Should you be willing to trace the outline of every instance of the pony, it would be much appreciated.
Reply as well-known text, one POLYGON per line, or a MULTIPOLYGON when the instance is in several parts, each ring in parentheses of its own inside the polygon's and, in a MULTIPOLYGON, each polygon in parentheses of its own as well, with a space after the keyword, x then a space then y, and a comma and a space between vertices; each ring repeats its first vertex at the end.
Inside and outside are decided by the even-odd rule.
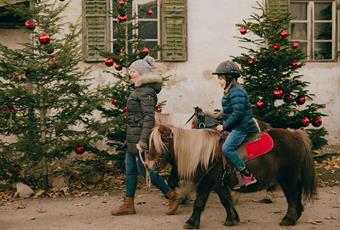
MULTIPOLYGON (((239 216, 234 206, 231 195, 231 189, 237 182, 237 177, 236 172, 228 162, 224 164, 222 151, 220 146, 221 142, 221 133, 212 129, 184 129, 175 127, 168 125, 156 125, 150 136, 149 143, 149 151, 145 156, 145 162, 147 167, 151 170, 158 168, 163 168, 169 161, 175 164, 180 179, 189 180, 195 185, 196 191, 196 195, 191 216, 184 224, 184 229, 198 229, 200 225, 200 219, 211 191, 215 191, 226 211, 227 215, 224 224, 226 226, 232 226, 237 225, 240 221, 239 216)), ((316 195, 316 183, 313 157, 312 153, 311 142, 306 132, 302 130, 290 130, 278 128, 272 128, 266 131, 273 139, 275 144, 273 149, 265 155, 246 162, 247 166, 258 180, 256 184, 247 187, 244 191, 257 191, 268 188, 274 184, 280 184, 288 204, 288 208, 286 214, 279 224, 283 226, 295 225, 297 221, 301 216, 304 209, 302 202, 302 195, 304 195, 305 199, 310 200, 316 195)))

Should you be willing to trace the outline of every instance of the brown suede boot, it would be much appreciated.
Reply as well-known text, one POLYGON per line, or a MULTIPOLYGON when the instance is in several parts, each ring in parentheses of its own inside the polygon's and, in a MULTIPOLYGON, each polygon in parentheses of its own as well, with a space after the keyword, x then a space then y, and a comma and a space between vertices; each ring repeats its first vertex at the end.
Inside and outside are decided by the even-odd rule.
POLYGON ((167 215, 171 215, 175 214, 176 211, 180 203, 181 199, 180 195, 175 192, 176 191, 170 190, 167 194, 167 196, 169 200, 169 204, 167 209, 166 212, 167 215))
POLYGON ((112 215, 116 216, 125 215, 129 215, 136 214, 136 211, 134 205, 134 198, 132 197, 124 197, 124 200, 122 205, 117 209, 113 209, 111 212, 112 215))

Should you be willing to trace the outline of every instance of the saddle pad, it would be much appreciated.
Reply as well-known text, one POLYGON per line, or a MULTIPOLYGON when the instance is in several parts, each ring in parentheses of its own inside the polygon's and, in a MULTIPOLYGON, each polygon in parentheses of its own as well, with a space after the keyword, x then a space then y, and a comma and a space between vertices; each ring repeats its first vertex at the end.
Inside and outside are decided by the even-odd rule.
POLYGON ((262 136, 260 139, 250 143, 245 144, 245 149, 247 150, 248 156, 248 160, 250 160, 263 155, 269 152, 273 149, 274 145, 273 139, 271 137, 268 133, 264 132, 262 132, 262 136))

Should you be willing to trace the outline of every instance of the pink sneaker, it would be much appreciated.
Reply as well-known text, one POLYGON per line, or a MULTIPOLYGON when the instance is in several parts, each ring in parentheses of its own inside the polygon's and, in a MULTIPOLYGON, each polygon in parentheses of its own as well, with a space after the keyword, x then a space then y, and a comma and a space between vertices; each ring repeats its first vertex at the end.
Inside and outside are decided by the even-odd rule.
POLYGON ((241 180, 236 186, 235 185, 233 189, 235 190, 239 190, 242 186, 246 187, 250 185, 255 184, 257 181, 255 177, 251 174, 249 175, 251 176, 241 176, 241 180))

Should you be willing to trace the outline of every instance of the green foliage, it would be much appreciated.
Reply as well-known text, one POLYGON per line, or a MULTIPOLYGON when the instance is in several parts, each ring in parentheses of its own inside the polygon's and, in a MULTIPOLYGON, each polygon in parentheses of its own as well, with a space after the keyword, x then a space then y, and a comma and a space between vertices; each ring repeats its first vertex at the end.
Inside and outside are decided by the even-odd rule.
MULTIPOLYGON (((89 69, 80 69, 78 64, 83 59, 79 42, 80 36, 80 30, 77 25, 70 24, 66 25, 60 22, 62 18, 61 14, 69 4, 50 4, 45 1, 34 4, 32 9, 17 8, 13 9, 29 20, 34 21, 38 26, 34 29, 25 31, 31 35, 31 39, 17 49, 12 49, 0 44, 0 133, 1 137, 0 142, 0 168, 5 169, 9 164, 16 164, 23 168, 33 169, 41 161, 49 162, 54 159, 65 157, 79 145, 84 146, 86 151, 99 152, 94 146, 97 141, 102 139, 103 130, 98 121, 93 117, 94 111, 103 103, 103 97, 91 88, 92 83, 89 74, 89 69), (38 39, 42 31, 51 37, 50 44, 41 44, 38 39), (63 31, 68 31, 63 35, 63 31)), ((3 179, 7 175, 0 175, 3 179)))
MULTIPOLYGON (((289 128, 300 128, 310 125, 302 122, 307 118, 315 127, 315 120, 325 116, 320 110, 326 105, 314 104, 306 105, 298 100, 306 98, 306 102, 312 102, 314 94, 310 94, 306 88, 310 83, 303 80, 299 70, 304 66, 304 61, 305 55, 300 48, 294 47, 293 43, 289 41, 288 29, 289 22, 292 18, 288 13, 266 10, 260 5, 256 9, 258 13, 253 13, 248 20, 244 20, 242 24, 236 24, 240 29, 245 28, 248 32, 244 35, 238 37, 239 41, 247 45, 240 47, 244 50, 241 55, 233 58, 233 60, 241 65, 242 78, 244 81, 244 85, 249 95, 255 117, 269 123, 274 127, 289 128), (273 95, 274 90, 282 90, 282 97, 273 95)), ((325 129, 323 128, 308 133, 310 133, 313 140, 314 148, 320 147, 328 142, 323 138, 327 133, 325 129)))

